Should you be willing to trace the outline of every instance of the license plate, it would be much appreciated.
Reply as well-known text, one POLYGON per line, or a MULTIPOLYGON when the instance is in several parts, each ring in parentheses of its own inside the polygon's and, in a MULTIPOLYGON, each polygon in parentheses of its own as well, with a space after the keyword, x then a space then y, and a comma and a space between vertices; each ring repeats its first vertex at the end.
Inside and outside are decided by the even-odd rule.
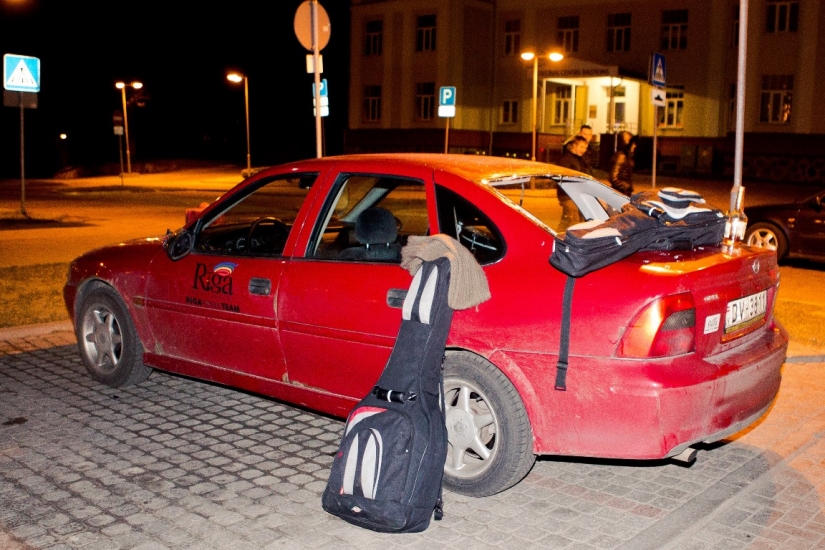
POLYGON ((725 335, 734 332, 760 321, 765 317, 767 306, 767 291, 762 291, 736 300, 730 301, 727 305, 725 320, 725 335))

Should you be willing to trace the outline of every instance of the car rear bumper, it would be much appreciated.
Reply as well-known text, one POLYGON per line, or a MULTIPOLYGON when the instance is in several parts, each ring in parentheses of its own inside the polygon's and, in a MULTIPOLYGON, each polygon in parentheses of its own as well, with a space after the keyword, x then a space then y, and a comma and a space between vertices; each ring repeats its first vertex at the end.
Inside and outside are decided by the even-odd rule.
POLYGON ((634 360, 570 356, 566 391, 554 391, 556 356, 532 354, 495 354, 491 359, 494 363, 518 368, 518 372, 508 373, 524 398, 534 433, 534 452, 541 454, 631 459, 657 459, 674 456, 693 444, 720 440, 749 426, 767 411, 778 393, 788 342, 787 331, 777 324, 759 337, 720 356, 703 359, 691 354, 663 360, 634 360))

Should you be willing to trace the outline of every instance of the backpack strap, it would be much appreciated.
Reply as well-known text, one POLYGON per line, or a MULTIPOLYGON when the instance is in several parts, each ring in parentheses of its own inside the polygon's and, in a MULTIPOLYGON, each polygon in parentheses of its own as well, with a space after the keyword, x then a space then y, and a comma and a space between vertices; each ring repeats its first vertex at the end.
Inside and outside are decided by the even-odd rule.
POLYGON ((439 271, 438 266, 431 262, 424 262, 417 271, 414 277, 402 307, 402 320, 409 320, 426 324, 430 324, 439 271))
POLYGON ((562 391, 566 391, 566 378, 568 366, 569 338, 570 334, 570 321, 571 317, 573 293, 575 282, 575 278, 571 276, 567 276, 563 297, 559 357, 557 364, 555 390, 562 391))

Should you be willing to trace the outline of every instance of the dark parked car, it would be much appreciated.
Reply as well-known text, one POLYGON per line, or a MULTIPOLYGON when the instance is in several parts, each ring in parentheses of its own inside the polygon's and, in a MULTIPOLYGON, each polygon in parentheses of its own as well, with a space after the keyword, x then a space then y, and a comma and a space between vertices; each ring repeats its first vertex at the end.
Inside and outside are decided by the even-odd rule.
POLYGON ((791 203, 762 205, 744 209, 749 221, 745 239, 748 245, 764 247, 775 250, 779 261, 788 258, 804 258, 823 261, 825 257, 825 210, 822 205, 825 198, 825 190, 821 190, 815 194, 791 203))

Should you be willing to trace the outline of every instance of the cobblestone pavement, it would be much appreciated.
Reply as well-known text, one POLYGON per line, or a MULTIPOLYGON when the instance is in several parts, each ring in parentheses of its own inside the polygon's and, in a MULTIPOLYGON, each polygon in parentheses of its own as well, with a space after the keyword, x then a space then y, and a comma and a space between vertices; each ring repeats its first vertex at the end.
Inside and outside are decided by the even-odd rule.
POLYGON ((323 512, 319 501, 344 423, 265 398, 156 371, 142 385, 116 390, 93 382, 84 371, 70 333, 57 326, 38 331, 0 331, 0 549, 33 549, 301 549, 472 548, 658 549, 689 550, 711 548, 796 549, 825 547, 825 369, 811 358, 786 363, 779 397, 772 409, 758 424, 729 440, 703 450, 691 468, 664 462, 648 463, 541 458, 524 481, 502 494, 480 500, 446 492, 444 519, 420 534, 390 535, 361 530, 323 512))

